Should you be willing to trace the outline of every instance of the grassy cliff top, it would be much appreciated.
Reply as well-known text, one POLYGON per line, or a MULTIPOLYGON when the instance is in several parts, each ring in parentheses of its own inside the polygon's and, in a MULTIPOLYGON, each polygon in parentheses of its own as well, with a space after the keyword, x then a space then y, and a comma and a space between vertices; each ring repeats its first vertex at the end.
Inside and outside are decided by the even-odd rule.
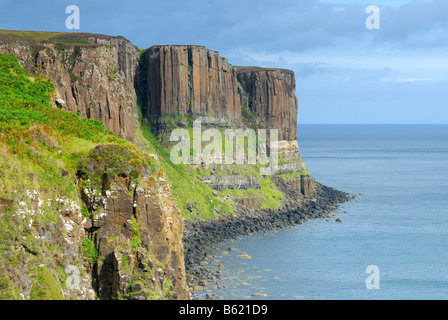
POLYGON ((89 33, 58 32, 46 31, 33 31, 11 30, 6 30, 0 29, 0 41, 17 41, 19 40, 27 42, 39 42, 60 43, 64 43, 71 44, 69 43, 80 44, 92 44, 89 40, 89 38, 101 39, 105 40, 109 40, 116 37, 108 35, 89 33))
POLYGON ((268 71, 276 71, 282 73, 294 73, 292 70, 279 68, 266 68, 254 66, 234 66, 234 67, 237 72, 237 74, 247 73, 249 72, 268 71))

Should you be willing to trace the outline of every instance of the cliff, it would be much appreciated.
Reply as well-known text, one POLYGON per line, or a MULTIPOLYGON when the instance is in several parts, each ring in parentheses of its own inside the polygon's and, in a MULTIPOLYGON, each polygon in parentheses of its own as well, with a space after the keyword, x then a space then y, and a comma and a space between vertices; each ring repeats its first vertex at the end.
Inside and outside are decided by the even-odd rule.
POLYGON ((279 139, 291 141, 298 139, 296 129, 297 121, 298 104, 295 92, 295 77, 293 71, 281 69, 268 69, 252 67, 233 67, 226 59, 221 57, 219 53, 200 46, 185 46, 163 45, 150 47, 143 55, 143 64, 146 70, 146 82, 142 91, 145 97, 143 105, 144 114, 149 119, 160 121, 161 117, 167 115, 200 116, 206 124, 221 125, 226 124, 234 126, 240 125, 243 120, 251 121, 254 127, 265 129, 279 129, 279 139), (253 114, 252 119, 245 119, 251 115, 241 114, 242 107, 246 107, 253 114))
POLYGON ((295 82, 295 76, 293 71, 282 69, 268 69, 252 67, 237 67, 237 76, 242 89, 240 92, 241 100, 255 115, 255 121, 259 127, 279 130, 279 140, 293 141, 297 140, 297 125, 298 101, 295 92, 296 87, 295 82))
MULTIPOLYGON (((0 262, 0 296, 27 299, 190 299, 190 290, 198 279, 194 276, 203 243, 254 232, 287 226, 326 215, 337 203, 348 199, 346 194, 324 186, 314 180, 300 155, 297 140, 297 102, 294 73, 288 70, 233 66, 217 52, 200 46, 186 45, 157 45, 141 51, 124 38, 97 34, 12 31, 0 30, 0 109, 0 212, 2 216, 0 249, 9 253, 0 262), (217 129, 222 133, 227 129, 278 129, 278 169, 272 176, 260 174, 260 164, 213 164, 175 165, 170 158, 170 149, 173 145, 169 138, 173 129, 184 128, 191 134, 193 121, 201 119, 202 127, 217 129)), ((258 150, 258 157, 268 151, 258 150)))
POLYGON ((136 299, 143 300, 157 298, 188 299, 189 293, 185 279, 184 252, 182 241, 183 227, 183 220, 172 196, 171 187, 166 178, 161 172, 152 172, 148 171, 142 180, 136 183, 131 175, 121 174, 110 181, 110 185, 105 189, 86 188, 82 190, 82 198, 93 213, 82 222, 87 238, 91 239, 98 251, 98 256, 103 258, 91 262, 90 267, 95 290, 101 299, 136 299))
POLYGON ((146 116, 150 118, 155 116, 175 114, 186 115, 193 114, 218 119, 232 120, 240 117, 239 97, 237 91, 237 84, 235 71, 226 59, 222 58, 219 53, 199 46, 164 46, 152 46, 143 54, 146 60, 148 85, 146 89, 147 95, 146 116))
MULTIPOLYGON (((216 128, 220 130, 240 128, 245 129, 278 129, 280 163, 277 174, 288 174, 296 172, 306 173, 306 167, 300 156, 297 141, 297 121, 298 103, 295 91, 295 75, 291 70, 251 67, 234 67, 218 53, 201 46, 164 45, 150 47, 142 56, 141 69, 144 76, 140 75, 139 88, 142 96, 143 122, 148 121, 154 134, 158 137, 165 147, 169 147, 169 136, 173 129, 191 127, 193 120, 200 118, 203 128, 216 128)), ((259 174, 235 173, 234 168, 219 167, 202 164, 200 171, 205 168, 208 173, 197 175, 200 180, 215 190, 222 191, 228 189, 260 189, 259 174)), ((311 187, 305 188, 298 187, 306 195, 312 194, 312 179, 308 179, 311 187)), ((296 185, 301 185, 302 177, 295 180, 296 185)), ((192 165, 190 173, 199 169, 192 165)), ((246 166, 243 170, 254 172, 246 166)))
POLYGON ((43 33, 39 39, 27 32, 0 31, 0 54, 14 54, 23 67, 32 74, 50 79, 56 88, 54 105, 64 110, 75 112, 85 118, 91 118, 102 121, 108 129, 126 139, 131 140, 135 139, 137 120, 137 99, 134 87, 134 79, 138 64, 139 52, 129 41, 123 38, 92 34, 43 33))

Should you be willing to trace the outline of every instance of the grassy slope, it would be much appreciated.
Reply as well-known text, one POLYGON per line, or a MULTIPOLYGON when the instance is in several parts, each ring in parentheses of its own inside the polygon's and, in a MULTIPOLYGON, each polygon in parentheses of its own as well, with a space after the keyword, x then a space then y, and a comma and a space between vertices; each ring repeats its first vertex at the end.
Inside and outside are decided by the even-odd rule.
MULTIPOLYGON (((17 288, 25 282, 24 273, 33 285, 29 297, 33 299, 61 299, 66 277, 64 266, 68 263, 81 267, 82 261, 75 261, 71 258, 62 258, 66 248, 60 247, 64 244, 65 230, 60 218, 60 211, 68 205, 79 204, 77 187, 75 186, 78 164, 81 159, 88 159, 97 144, 117 145, 118 149, 131 154, 143 154, 135 146, 107 130, 100 121, 82 119, 76 114, 53 108, 50 103, 55 86, 48 80, 28 75, 14 56, 0 55, 0 299, 20 299, 24 288, 17 288), (50 235, 48 240, 39 236, 44 229, 50 235)), ((114 161, 120 158, 112 157, 114 161)))
POLYGON ((276 68, 268 68, 253 66, 234 66, 237 72, 237 74, 250 72, 259 71, 277 71, 283 73, 292 73, 292 71, 288 69, 276 68))
POLYGON ((55 196, 61 195, 76 197, 72 186, 75 169, 78 161, 97 143, 127 143, 108 131, 100 121, 82 119, 74 113, 59 110, 50 106, 50 98, 54 91, 54 87, 49 80, 32 76, 20 67, 15 57, 11 56, 0 55, 0 145, 3 155, 0 164, 4 170, 0 180, 0 196, 9 197, 17 190, 27 188, 55 188, 55 196), (9 172, 22 175, 23 179, 12 179, 3 175, 9 172), (69 170, 69 178, 60 175, 62 169, 69 170), (10 168, 16 164, 19 168, 10 168), (34 179, 28 178, 31 173, 34 179))
POLYGON ((10 30, 6 30, 0 29, 0 34, 3 34, 26 39, 39 41, 52 39, 51 38, 62 34, 64 33, 58 32, 52 32, 36 31, 32 31, 10 30))

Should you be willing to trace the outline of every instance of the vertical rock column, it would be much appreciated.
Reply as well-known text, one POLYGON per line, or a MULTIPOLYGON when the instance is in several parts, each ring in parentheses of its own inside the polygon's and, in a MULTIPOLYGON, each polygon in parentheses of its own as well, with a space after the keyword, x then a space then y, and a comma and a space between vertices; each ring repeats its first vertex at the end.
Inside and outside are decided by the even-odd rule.
POLYGON ((255 114, 257 127, 264 129, 278 129, 279 135, 279 140, 293 141, 297 139, 297 123, 298 101, 295 92, 295 79, 293 71, 281 69, 246 68, 242 67, 237 70, 239 82, 242 88, 241 93, 241 101, 247 102, 249 108, 255 114))
POLYGON ((99 214, 95 215, 92 220, 85 221, 84 227, 93 239, 97 247, 99 258, 92 268, 97 291, 100 298, 105 300, 122 298, 129 299, 190 299, 190 294, 186 284, 184 258, 184 252, 182 240, 183 230, 183 219, 172 196, 171 187, 164 176, 155 179, 145 178, 137 186, 132 183, 129 176, 118 176, 114 180, 106 194, 96 197, 96 204, 99 208, 99 214))
POLYGON ((147 77, 146 99, 147 103, 146 108, 148 118, 166 115, 181 115, 185 116, 192 115, 206 117, 210 119, 231 121, 235 119, 239 119, 241 114, 236 75, 235 71, 226 59, 222 58, 219 53, 200 46, 162 45, 164 46, 153 46, 146 51, 147 77))

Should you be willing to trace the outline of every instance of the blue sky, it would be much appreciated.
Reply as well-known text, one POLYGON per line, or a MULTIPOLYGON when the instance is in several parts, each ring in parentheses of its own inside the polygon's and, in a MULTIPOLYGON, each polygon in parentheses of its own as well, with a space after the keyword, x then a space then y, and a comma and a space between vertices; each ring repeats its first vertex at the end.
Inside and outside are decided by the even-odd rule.
POLYGON ((90 32, 124 36, 142 49, 158 44, 199 44, 218 51, 234 65, 251 65, 286 68, 295 70, 299 103, 299 123, 448 123, 448 0, 421 1, 399 0, 394 1, 376 0, 178 0, 151 1, 145 0, 124 1, 48 0, 33 1, 15 0, 0 0, 0 29, 20 30, 66 31, 65 24, 66 17, 65 8, 71 4, 79 5, 81 15, 81 32, 90 32), (368 5, 377 5, 380 9, 380 30, 369 30, 364 26, 368 15, 365 10, 368 5))

